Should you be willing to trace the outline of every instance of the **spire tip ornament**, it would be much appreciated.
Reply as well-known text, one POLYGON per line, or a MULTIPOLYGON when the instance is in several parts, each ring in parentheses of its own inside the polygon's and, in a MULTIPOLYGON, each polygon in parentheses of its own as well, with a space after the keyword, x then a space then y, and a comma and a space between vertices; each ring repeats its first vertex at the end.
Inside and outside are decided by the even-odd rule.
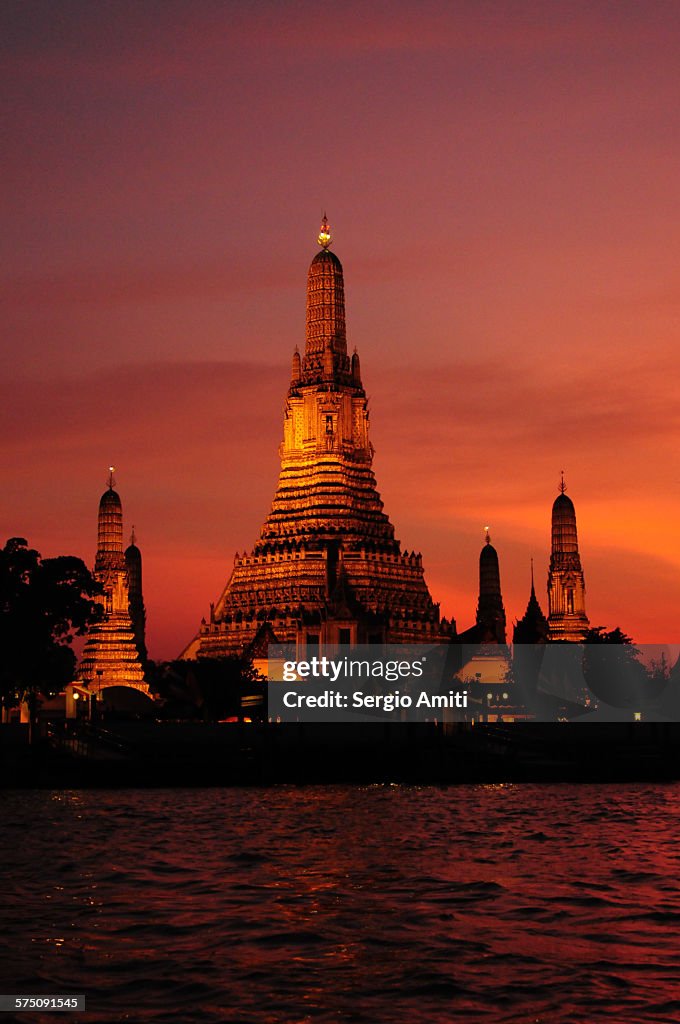
POLYGON ((327 250, 332 243, 332 237, 328 220, 325 212, 324 212, 320 230, 318 237, 318 243, 322 249, 327 250))
POLYGON ((564 481, 564 470, 561 470, 561 481, 559 487, 560 493, 564 494, 566 490, 566 485, 564 481))
POLYGON ((110 465, 109 470, 109 475, 108 486, 110 490, 113 490, 115 483, 115 479, 114 475, 115 471, 115 467, 110 465))

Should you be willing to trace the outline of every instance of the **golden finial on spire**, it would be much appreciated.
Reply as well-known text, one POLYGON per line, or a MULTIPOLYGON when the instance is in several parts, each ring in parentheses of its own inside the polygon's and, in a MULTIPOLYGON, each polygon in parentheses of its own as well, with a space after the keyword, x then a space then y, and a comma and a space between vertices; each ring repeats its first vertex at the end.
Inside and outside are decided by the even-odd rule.
POLYGON ((490 544, 490 535, 489 531, 490 529, 488 525, 484 527, 485 533, 485 542, 487 545, 490 544))
POLYGON ((109 470, 109 478, 108 485, 110 490, 113 490, 115 483, 114 472, 115 474, 115 467, 110 465, 109 470))
POLYGON ((330 230, 330 226, 325 212, 324 211, 320 232, 318 236, 318 244, 326 251, 332 243, 332 238, 330 230))
POLYGON ((564 470, 561 470, 561 481, 559 487, 560 492, 563 494, 566 490, 567 489, 564 480, 564 470))

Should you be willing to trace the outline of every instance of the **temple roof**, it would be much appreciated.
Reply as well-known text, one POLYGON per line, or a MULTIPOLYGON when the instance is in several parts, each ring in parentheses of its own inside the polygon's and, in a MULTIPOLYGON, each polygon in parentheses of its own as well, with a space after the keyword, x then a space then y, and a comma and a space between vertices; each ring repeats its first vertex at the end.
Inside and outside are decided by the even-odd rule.
POLYGON ((515 644, 523 643, 532 644, 547 640, 549 629, 548 621, 544 615, 536 596, 534 582, 533 561, 532 559, 531 574, 531 592, 525 613, 522 619, 515 623, 513 638, 515 644))
POLYGON ((100 508, 110 507, 123 508, 119 494, 110 486, 102 495, 100 501, 100 508))
POLYGON ((480 562, 493 563, 498 564, 498 555, 496 550, 488 540, 483 547, 480 554, 480 562))
POLYGON ((491 543, 489 534, 487 529, 485 542, 480 553, 480 596, 485 595, 496 595, 500 596, 501 591, 500 580, 499 561, 497 552, 491 543))
POLYGON ((316 264, 330 264, 332 265, 341 272, 343 268, 340 260, 334 253, 327 249, 322 249, 314 257, 310 266, 310 271, 316 264))
POLYGON ((558 495, 553 504, 552 511, 552 554, 560 553, 578 554, 576 515, 574 504, 566 494, 563 492, 558 495))
POLYGON ((560 493, 556 498, 553 504, 552 511, 553 516, 557 515, 566 516, 575 516, 575 508, 571 499, 564 493, 560 493))

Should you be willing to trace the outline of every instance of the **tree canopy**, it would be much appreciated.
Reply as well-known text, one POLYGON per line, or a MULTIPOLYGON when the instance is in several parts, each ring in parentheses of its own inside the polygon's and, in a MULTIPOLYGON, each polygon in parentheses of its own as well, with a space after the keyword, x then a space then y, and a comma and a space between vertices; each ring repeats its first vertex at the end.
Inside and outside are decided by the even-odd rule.
MULTIPOLYGON (((618 626, 611 630, 607 630, 602 625, 588 629, 583 642, 593 644, 621 644, 634 646, 634 641, 618 626)), ((629 653, 633 656, 638 653, 635 649, 629 653)))
POLYGON ((602 625, 589 630, 584 639, 583 672, 591 692, 614 708, 642 708, 650 695, 649 680, 644 666, 638 659, 639 651, 631 638, 619 626, 607 631, 602 625))
POLYGON ((101 606, 93 600, 102 590, 81 559, 71 556, 62 556, 44 559, 21 538, 11 538, 0 552, 0 640, 2 655, 0 662, 0 696, 7 701, 27 691, 51 694, 58 692, 73 678, 76 658, 71 646, 75 636, 83 636, 90 626, 101 618, 101 606))

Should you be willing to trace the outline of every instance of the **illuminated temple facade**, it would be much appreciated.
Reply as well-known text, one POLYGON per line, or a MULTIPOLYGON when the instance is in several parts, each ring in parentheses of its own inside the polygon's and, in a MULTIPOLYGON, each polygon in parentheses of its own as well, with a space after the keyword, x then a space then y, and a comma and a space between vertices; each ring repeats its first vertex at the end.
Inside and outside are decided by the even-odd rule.
POLYGON ((290 383, 285 404, 280 476, 273 502, 253 550, 235 557, 231 575, 217 603, 182 656, 220 657, 245 651, 266 639, 297 644, 300 649, 339 643, 423 643, 444 641, 456 632, 454 624, 441 619, 425 582, 421 554, 402 550, 378 493, 372 468, 373 450, 369 437, 369 411, 357 351, 347 353, 343 270, 339 259, 329 250, 330 232, 325 216, 318 242, 321 247, 308 269, 305 350, 293 353, 290 383))
POLYGON ((115 489, 112 470, 108 486, 99 503, 97 552, 93 576, 103 586, 103 594, 97 599, 103 606, 102 619, 89 630, 81 661, 77 673, 77 680, 98 695, 106 688, 124 686, 136 689, 148 694, 139 646, 140 642, 144 651, 144 623, 139 606, 143 609, 141 590, 141 553, 123 550, 123 519, 121 499, 115 489), (130 571, 134 576, 132 610, 130 596, 130 571))

